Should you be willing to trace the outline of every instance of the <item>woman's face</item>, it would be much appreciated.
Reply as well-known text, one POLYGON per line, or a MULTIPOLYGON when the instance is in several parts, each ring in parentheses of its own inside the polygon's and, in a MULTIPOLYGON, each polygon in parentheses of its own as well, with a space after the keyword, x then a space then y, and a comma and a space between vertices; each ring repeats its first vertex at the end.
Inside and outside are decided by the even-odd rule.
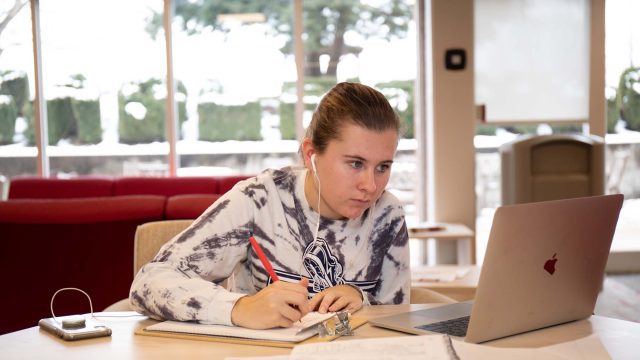
MULTIPOLYGON (((314 152, 317 172, 321 186, 321 199, 320 212, 322 216, 333 219, 356 219, 378 199, 384 190, 388 182, 394 155, 397 147, 398 135, 394 129, 385 130, 381 132, 369 130, 354 124, 347 123, 342 127, 340 139, 331 140, 323 154, 316 153, 312 150, 306 152, 307 160, 314 152)), ((305 185, 305 193, 309 202, 313 208, 317 208, 317 190, 315 177, 311 173, 305 185)))

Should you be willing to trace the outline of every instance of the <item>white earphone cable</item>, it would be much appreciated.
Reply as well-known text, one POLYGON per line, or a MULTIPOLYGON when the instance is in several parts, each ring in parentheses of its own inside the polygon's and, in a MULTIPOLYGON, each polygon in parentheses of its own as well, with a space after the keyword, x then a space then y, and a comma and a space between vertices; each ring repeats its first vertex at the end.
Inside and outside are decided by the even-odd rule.
POLYGON ((98 319, 96 318, 114 317, 112 318, 130 317, 145 316, 141 314, 111 314, 107 315, 101 312, 100 315, 95 315, 94 312, 91 298, 88 293, 81 289, 73 287, 68 287, 66 288, 62 288, 57 290, 53 295, 50 301, 50 309, 53 320, 60 324, 61 323, 55 315, 53 306, 55 298, 57 294, 63 291, 71 290, 80 292, 86 296, 89 302, 91 318, 98 319))
POLYGON ((63 291, 72 290, 78 291, 85 295, 87 298, 89 302, 91 317, 94 317, 94 315, 92 303, 90 296, 84 291, 78 288, 70 287, 66 288, 62 288, 56 291, 52 297, 50 303, 50 309, 52 317, 56 322, 60 323, 60 322, 56 317, 54 313, 53 306, 54 300, 57 294, 63 291))
MULTIPOLYGON (((317 171, 315 160, 315 153, 310 159, 312 167, 312 171, 317 184, 318 191, 317 192, 317 213, 318 213, 316 226, 314 236, 312 243, 314 245, 316 244, 318 237, 321 218, 320 208, 321 202, 321 183, 317 171)), ((298 272, 302 275, 302 270, 304 267, 304 255, 298 272)))
POLYGON ((318 216, 315 233, 314 238, 314 242, 316 242, 318 237, 319 229, 321 218, 320 206, 321 204, 321 185, 319 177, 317 173, 317 169, 316 171, 314 165, 314 175, 317 182, 318 189, 317 196, 317 208, 318 216))

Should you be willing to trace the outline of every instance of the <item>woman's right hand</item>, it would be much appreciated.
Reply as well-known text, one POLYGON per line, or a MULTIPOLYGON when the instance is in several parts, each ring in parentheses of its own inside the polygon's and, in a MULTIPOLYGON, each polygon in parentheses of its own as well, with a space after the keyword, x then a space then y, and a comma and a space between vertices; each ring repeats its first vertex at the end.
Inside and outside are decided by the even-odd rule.
POLYGON ((297 321, 309 312, 309 307, 307 286, 309 281, 307 278, 303 278, 299 283, 290 283, 282 281, 277 281, 271 284, 257 293, 253 295, 244 296, 237 301, 231 312, 231 320, 234 325, 254 329, 265 329, 277 327, 290 327, 297 321))

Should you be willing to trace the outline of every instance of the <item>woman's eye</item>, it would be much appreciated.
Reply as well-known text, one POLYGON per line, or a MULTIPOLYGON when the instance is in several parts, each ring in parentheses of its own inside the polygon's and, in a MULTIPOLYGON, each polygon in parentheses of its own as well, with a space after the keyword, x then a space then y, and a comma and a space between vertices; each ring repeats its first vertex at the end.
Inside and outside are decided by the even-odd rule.
POLYGON ((359 169, 363 167, 363 163, 360 161, 353 161, 349 163, 351 167, 355 169, 359 169))
POLYGON ((378 173, 383 173, 389 170, 390 169, 390 165, 386 164, 379 164, 376 169, 378 173))

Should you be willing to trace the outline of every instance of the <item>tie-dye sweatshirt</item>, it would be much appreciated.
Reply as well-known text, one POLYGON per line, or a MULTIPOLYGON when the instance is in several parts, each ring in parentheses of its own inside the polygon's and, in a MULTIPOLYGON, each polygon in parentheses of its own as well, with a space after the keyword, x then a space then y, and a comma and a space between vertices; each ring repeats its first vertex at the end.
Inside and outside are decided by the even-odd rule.
POLYGON ((309 296, 331 286, 346 284, 359 287, 364 296, 364 304, 391 304, 408 303, 410 283, 408 236, 402 207, 396 197, 385 191, 375 205, 354 220, 333 220, 321 217, 318 238, 314 240, 318 214, 309 205, 304 194, 304 182, 307 169, 301 168, 284 168, 279 170, 267 170, 256 177, 240 182, 211 206, 188 228, 163 246, 153 260, 141 269, 134 279, 130 293, 130 302, 134 309, 154 318, 230 325, 232 308, 238 299, 247 294, 254 294, 268 285, 271 280, 252 248, 248 239, 251 234, 256 238, 281 281, 298 282, 302 276, 309 278, 309 296), (218 285, 228 278, 227 288, 218 285))

